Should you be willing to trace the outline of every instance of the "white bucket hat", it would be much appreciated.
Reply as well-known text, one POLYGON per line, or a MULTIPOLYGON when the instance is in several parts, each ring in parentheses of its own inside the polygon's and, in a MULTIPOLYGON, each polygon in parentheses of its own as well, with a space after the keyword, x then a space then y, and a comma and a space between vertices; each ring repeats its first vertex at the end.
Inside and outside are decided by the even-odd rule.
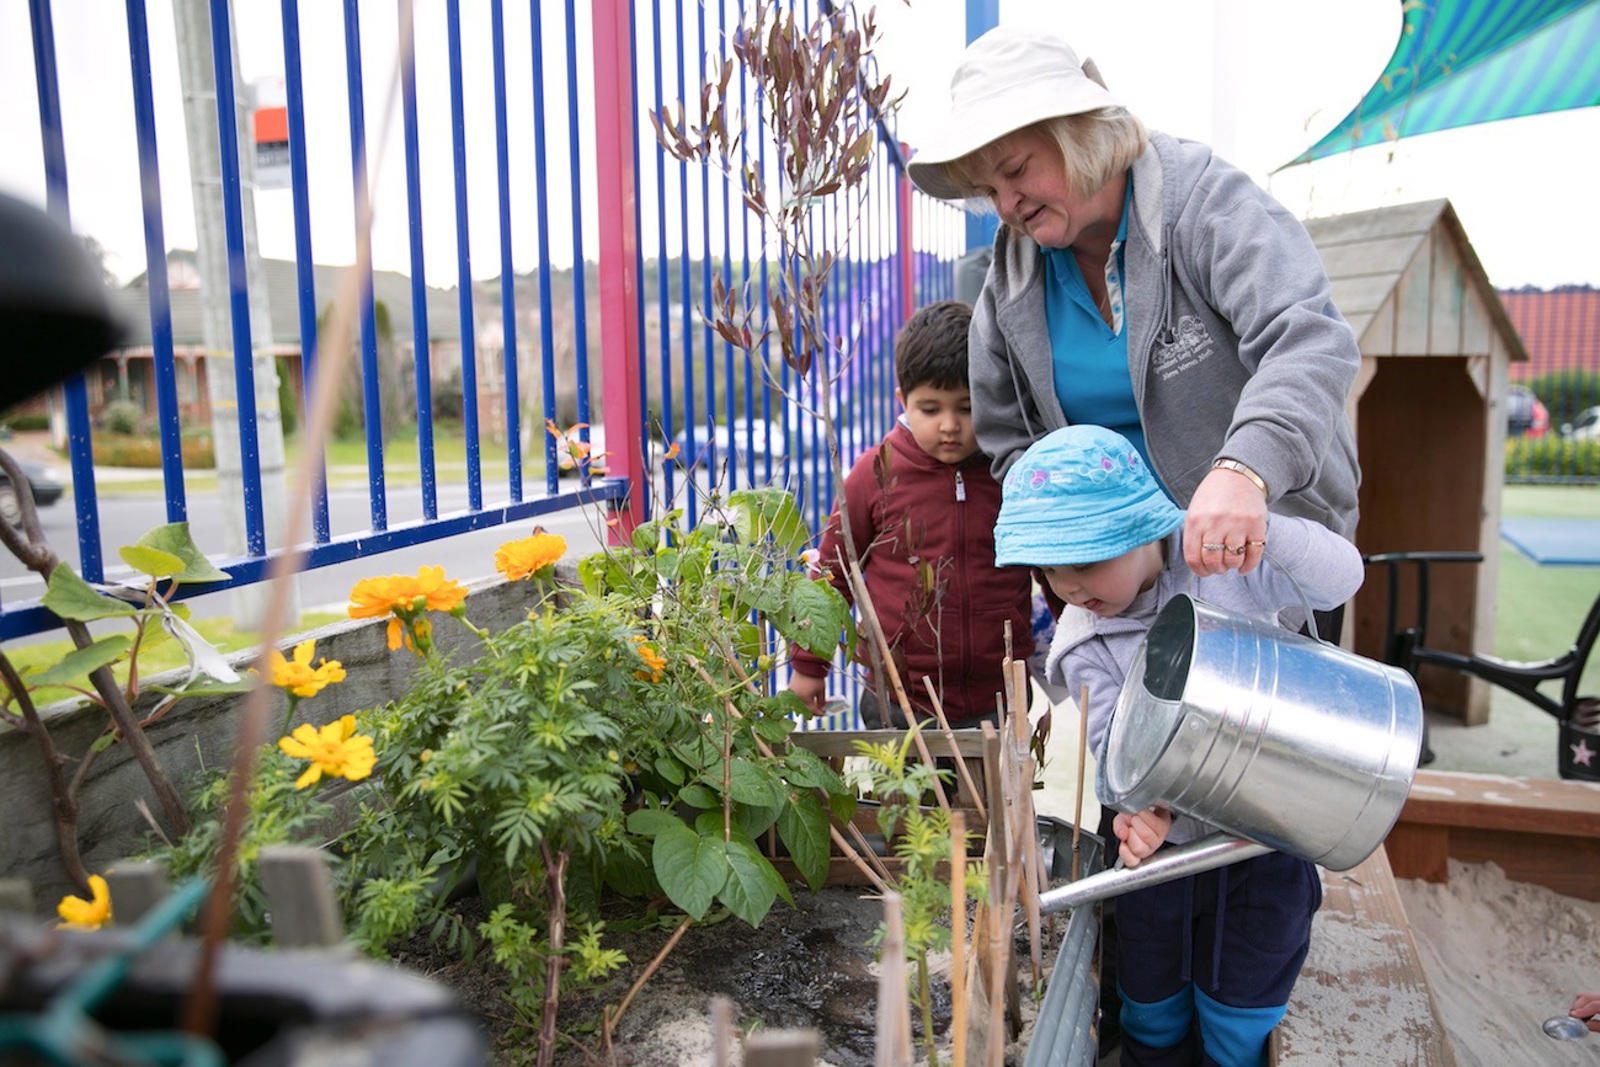
POLYGON ((964 199, 965 193, 949 177, 947 165, 1010 133, 1046 119, 1122 105, 1122 101, 1107 90, 1092 60, 1081 61, 1069 45, 1054 36, 1016 28, 998 27, 983 34, 968 46, 951 80, 951 106, 939 132, 917 151, 908 165, 909 177, 924 192, 939 199, 964 199))

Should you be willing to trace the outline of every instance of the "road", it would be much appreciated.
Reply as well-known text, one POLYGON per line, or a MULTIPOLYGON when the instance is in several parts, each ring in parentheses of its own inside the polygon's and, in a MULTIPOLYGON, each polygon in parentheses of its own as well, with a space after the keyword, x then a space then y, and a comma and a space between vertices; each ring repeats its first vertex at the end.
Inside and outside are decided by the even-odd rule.
MULTIPOLYGON (((414 572, 422 565, 443 565, 448 575, 464 582, 494 574, 493 553, 501 543, 529 534, 536 522, 567 540, 569 557, 588 555, 603 544, 603 519, 594 508, 582 508, 452 537, 363 559, 317 569, 298 576, 302 610, 343 610, 350 588, 363 577, 414 572)), ((153 493, 117 493, 113 484, 101 488, 99 512, 107 581, 115 581, 133 575, 117 556, 117 547, 132 544, 147 531, 166 522, 165 499, 153 493)), ((214 560, 227 556, 221 499, 215 491, 191 493, 188 498, 188 520, 195 543, 214 560)), ((61 501, 40 511, 41 523, 49 543, 63 560, 76 566, 79 553, 70 491, 61 501)), ((330 527, 336 537, 370 529, 369 503, 365 489, 336 489, 329 494, 330 527)), ((0 551, 0 597, 8 605, 43 596, 44 584, 7 552, 0 551)), ((387 503, 390 526, 422 518, 420 492, 415 486, 390 487, 387 503)), ((232 616, 232 595, 227 591, 188 600, 195 617, 232 616)), ((439 511, 441 515, 467 508, 466 486, 446 485, 439 487, 439 511)), ((498 493, 485 484, 486 507, 505 503, 503 485, 498 493)), ((51 640, 61 635, 54 633, 41 636, 51 640)))

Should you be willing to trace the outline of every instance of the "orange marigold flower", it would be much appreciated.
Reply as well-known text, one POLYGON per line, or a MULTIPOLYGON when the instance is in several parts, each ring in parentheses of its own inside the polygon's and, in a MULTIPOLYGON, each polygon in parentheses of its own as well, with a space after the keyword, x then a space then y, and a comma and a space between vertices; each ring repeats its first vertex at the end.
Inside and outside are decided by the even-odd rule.
POLYGON ((303 724, 295 729, 292 735, 279 740, 279 748, 292 758, 311 760, 311 765, 295 782, 295 788, 300 789, 315 783, 325 774, 354 781, 368 777, 377 762, 371 736, 355 734, 356 724, 353 716, 347 715, 319 729, 309 724, 303 724))
POLYGON ((559 535, 537 532, 529 537, 503 544, 496 550, 495 567, 509 581, 522 580, 555 563, 564 555, 567 547, 564 538, 559 535))
POLYGON ((659 682, 661 678, 661 673, 666 666, 666 660, 641 636, 634 636, 633 640, 638 644, 636 650, 641 660, 648 669, 644 671, 635 671, 636 677, 653 682, 659 682))
POLYGON ((88 901, 74 895, 68 895, 59 902, 57 911, 62 921, 56 927, 89 930, 96 930, 112 920, 112 909, 108 886, 104 878, 99 875, 92 875, 88 878, 92 899, 88 901))
POLYGON ((467 594, 467 589, 459 584, 458 580, 445 578, 444 567, 424 567, 419 568, 418 577, 419 593, 426 598, 426 608, 430 610, 448 612, 452 611, 461 605, 467 594))
POLYGON ((293 652, 293 660, 287 660, 275 648, 268 653, 272 684, 302 698, 314 696, 328 685, 343 681, 346 675, 340 662, 323 659, 317 667, 310 666, 314 651, 314 639, 297 643, 293 652))
POLYGON ((416 599, 419 593, 418 579, 403 575, 392 575, 385 577, 374 577, 360 580, 351 591, 347 611, 351 618, 376 618, 396 611, 409 612, 417 610, 416 599))

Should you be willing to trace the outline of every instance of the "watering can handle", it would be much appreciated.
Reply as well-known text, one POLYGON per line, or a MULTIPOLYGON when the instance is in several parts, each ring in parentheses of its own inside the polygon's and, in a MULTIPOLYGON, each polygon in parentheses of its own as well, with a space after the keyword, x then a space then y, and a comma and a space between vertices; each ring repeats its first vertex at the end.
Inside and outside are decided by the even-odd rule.
MULTIPOLYGON (((1314 611, 1308 598, 1290 570, 1281 564, 1263 547, 1262 551, 1263 559, 1273 564, 1274 568, 1286 578, 1294 589, 1305 611, 1307 633, 1313 641, 1321 641, 1317 628, 1314 611)), ((1189 594, 1190 598, 1198 601, 1198 575, 1191 572, 1189 594)))
POLYGON ((1039 901, 1041 913, 1049 914, 1220 867, 1272 852, 1271 848, 1253 841, 1218 832, 1191 843, 1163 851, 1141 863, 1138 867, 1107 870, 1041 894, 1039 901))

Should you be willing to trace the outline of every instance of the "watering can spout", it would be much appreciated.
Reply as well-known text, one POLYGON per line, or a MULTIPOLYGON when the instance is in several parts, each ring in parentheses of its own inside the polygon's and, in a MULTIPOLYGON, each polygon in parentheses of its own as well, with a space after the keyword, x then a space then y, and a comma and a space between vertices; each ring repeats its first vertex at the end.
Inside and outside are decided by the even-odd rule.
POLYGON ((1107 870, 1040 895, 1040 911, 1049 914, 1234 863, 1273 851, 1268 846, 1223 833, 1215 833, 1197 841, 1161 852, 1135 867, 1107 870))

